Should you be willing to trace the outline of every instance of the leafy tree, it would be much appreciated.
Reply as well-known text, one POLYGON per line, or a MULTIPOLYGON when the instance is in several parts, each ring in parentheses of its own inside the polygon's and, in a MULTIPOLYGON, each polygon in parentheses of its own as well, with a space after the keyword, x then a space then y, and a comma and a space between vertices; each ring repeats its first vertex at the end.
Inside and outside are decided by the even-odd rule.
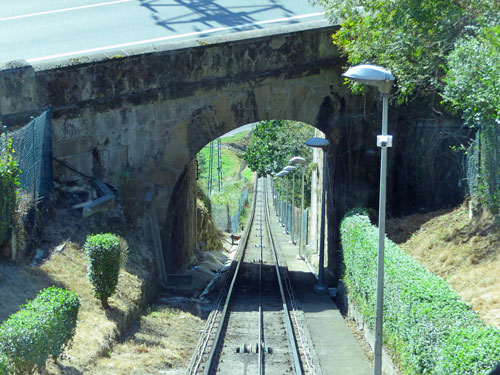
MULTIPOLYGON (((399 105, 415 99, 422 99, 427 103, 438 104, 442 94, 445 104, 455 112, 461 112, 464 119, 469 125, 480 130, 480 146, 481 160, 479 181, 484 200, 491 209, 497 210, 500 198, 499 155, 500 112, 499 62, 500 4, 499 0, 309 0, 313 3, 323 5, 330 20, 342 26, 333 36, 333 41, 347 56, 349 64, 355 65, 365 63, 378 64, 390 69, 396 77, 397 89, 392 96, 399 105)), ((349 82, 355 91, 359 91, 362 86, 349 82)))
POLYGON ((251 169, 257 173, 259 177, 265 176, 278 172, 287 165, 290 158, 294 156, 302 156, 308 160, 312 160, 312 151, 304 144, 307 139, 313 136, 313 128, 302 123, 282 120, 261 121, 254 129, 249 144, 246 149, 244 157, 251 169))
POLYGON ((453 109, 461 111, 463 118, 470 126, 479 129, 480 145, 473 145, 479 150, 468 150, 481 152, 481 161, 479 165, 479 188, 484 202, 493 212, 498 210, 500 198, 500 62, 500 26, 482 28, 478 36, 471 36, 465 37, 458 41, 455 48, 447 59, 449 70, 445 80, 446 84, 443 94, 445 101, 451 105, 453 109))
POLYGON ((446 84, 443 94, 444 99, 454 107, 462 112, 462 116, 469 125, 488 124, 492 126, 500 117, 500 26, 483 28, 478 36, 470 36, 460 39, 452 53, 448 56, 447 61, 449 69, 445 80, 446 84))
MULTIPOLYGON (((248 146, 243 157, 247 162, 250 168, 257 173, 259 177, 265 176, 278 172, 284 168, 293 156, 301 156, 310 162, 312 159, 312 152, 311 148, 305 145, 305 141, 314 135, 314 128, 308 125, 302 123, 283 120, 273 120, 260 122, 254 129, 248 146)), ((304 197, 306 206, 310 204, 310 173, 305 172, 305 188, 304 197)), ((300 200, 301 188, 299 179, 297 177, 295 187, 295 201, 298 206, 300 200)))
POLYGON ((416 97, 427 97, 436 94, 445 73, 443 68, 448 54, 453 50, 455 41, 467 33, 473 32, 471 26, 495 22, 500 11, 500 3, 495 0, 313 0, 313 4, 323 4, 330 20, 334 23, 341 21, 341 27, 333 36, 333 40, 346 54, 351 65, 369 63, 381 65, 391 70, 397 78, 397 90, 393 96, 400 104, 416 97))

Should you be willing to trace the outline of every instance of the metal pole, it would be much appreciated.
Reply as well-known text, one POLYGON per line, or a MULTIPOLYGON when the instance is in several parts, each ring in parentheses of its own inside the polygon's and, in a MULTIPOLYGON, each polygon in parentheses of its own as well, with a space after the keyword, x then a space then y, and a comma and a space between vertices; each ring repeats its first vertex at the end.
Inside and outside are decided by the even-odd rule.
MULTIPOLYGON (((381 161, 380 184, 379 211, 379 219, 378 257, 377 278, 376 305, 375 349, 374 347, 374 375, 381 375, 382 361, 382 351, 383 309, 384 275, 385 225, 386 209, 386 186, 387 164, 387 147, 381 147, 381 161)), ((383 94, 382 136, 387 136, 388 108, 388 94, 383 94)))
POLYGON ((299 234, 299 240, 298 259, 303 259, 302 250, 304 230, 303 229, 303 223, 304 201, 304 171, 305 167, 306 166, 302 165, 301 178, 301 209, 300 213, 299 234))
POLYGON ((324 292, 328 290, 324 283, 324 262, 325 240, 325 225, 326 203, 326 148, 323 148, 323 172, 322 179, 323 177, 322 190, 322 201, 321 210, 320 243, 319 262, 318 279, 318 283, 314 287, 315 291, 320 292, 324 292))
POLYGON ((221 138, 218 138, 217 141, 217 158, 218 182, 218 192, 221 192, 222 184, 222 166, 221 147, 221 138))
POLYGON ((277 212, 278 216, 278 222, 282 223, 281 222, 281 200, 282 184, 282 180, 280 176, 279 181, 279 190, 277 194, 277 202, 278 208, 277 212))
POLYGON ((290 224, 291 240, 292 244, 295 244, 294 235, 294 229, 295 225, 294 221, 294 217, 295 191, 295 173, 293 173, 292 179, 291 204, 291 226, 290 224))
POLYGON ((283 226, 285 227, 285 233, 288 234, 288 215, 289 217, 288 210, 288 175, 285 176, 286 180, 286 188, 285 199, 284 214, 285 214, 283 226))
POLYGON ((273 194, 273 206, 275 210, 276 208, 276 181, 274 181, 271 177, 271 183, 273 194))
POLYGON ((209 161, 208 174, 207 187, 208 195, 211 195, 212 186, 212 180, 213 174, 212 176, 213 162, 213 142, 210 142, 209 147, 209 161))
POLYGON ((286 197, 285 190, 285 177, 281 177, 283 178, 282 182, 282 186, 281 203, 281 226, 284 226, 285 220, 285 195, 286 197))

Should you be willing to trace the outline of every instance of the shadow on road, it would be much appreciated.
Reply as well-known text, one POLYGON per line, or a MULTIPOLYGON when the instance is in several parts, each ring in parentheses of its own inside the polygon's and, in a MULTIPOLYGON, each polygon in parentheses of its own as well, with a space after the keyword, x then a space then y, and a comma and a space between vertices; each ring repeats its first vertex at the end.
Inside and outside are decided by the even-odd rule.
POLYGON ((176 0, 172 1, 158 0, 139 0, 141 6, 147 8, 156 24, 172 32, 177 32, 176 25, 185 24, 192 24, 192 31, 199 32, 208 29, 227 27, 231 28, 235 31, 242 31, 262 28, 257 22, 263 19, 258 16, 270 12, 282 11, 279 17, 291 17, 295 13, 282 5, 278 4, 276 0, 262 0, 262 4, 246 5, 240 5, 224 6, 215 0, 176 0), (164 17, 170 14, 174 14, 176 16, 164 17))

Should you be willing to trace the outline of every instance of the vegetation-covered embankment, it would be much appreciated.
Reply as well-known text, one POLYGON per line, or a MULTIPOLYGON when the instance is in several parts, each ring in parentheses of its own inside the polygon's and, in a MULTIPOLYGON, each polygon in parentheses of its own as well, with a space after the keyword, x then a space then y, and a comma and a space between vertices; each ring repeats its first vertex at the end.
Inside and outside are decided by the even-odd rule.
MULTIPOLYGON (((385 257, 384 318, 384 341, 394 359, 399 365, 403 374, 428 374, 443 375, 484 374, 494 367, 500 356, 500 329, 485 325, 476 313, 464 303, 446 281, 428 271, 411 257, 403 253, 396 244, 387 239, 385 257)), ((344 218, 341 228, 345 265, 344 281, 349 295, 369 327, 374 330, 376 312, 376 286, 378 229, 370 223, 368 217, 361 215, 354 215, 344 218)))

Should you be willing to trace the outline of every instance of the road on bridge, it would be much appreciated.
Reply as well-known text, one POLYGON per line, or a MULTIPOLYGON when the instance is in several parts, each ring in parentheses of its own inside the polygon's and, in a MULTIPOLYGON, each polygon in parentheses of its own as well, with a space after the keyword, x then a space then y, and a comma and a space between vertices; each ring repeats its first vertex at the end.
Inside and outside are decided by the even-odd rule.
POLYGON ((142 47, 189 39, 199 39, 209 36, 320 20, 324 18, 321 7, 311 7, 306 0, 112 0, 53 0, 49 1, 31 0, 4 1, 0 1, 0 33, 1 39, 0 62, 23 59, 30 63, 75 57, 101 52, 111 52, 133 47, 142 47))

